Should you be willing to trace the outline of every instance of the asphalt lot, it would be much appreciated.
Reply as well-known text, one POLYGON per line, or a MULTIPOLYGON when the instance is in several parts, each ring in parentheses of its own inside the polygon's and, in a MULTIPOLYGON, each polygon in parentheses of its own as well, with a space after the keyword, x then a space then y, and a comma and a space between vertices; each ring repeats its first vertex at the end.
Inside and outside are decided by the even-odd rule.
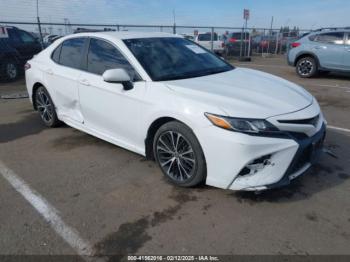
MULTIPOLYGON (((227 191, 204 186, 193 189, 181 189, 168 184, 155 163, 146 160, 140 156, 65 126, 57 129, 48 129, 43 126, 27 99, 0 99, 0 164, 12 170, 30 189, 34 190, 54 208, 61 219, 83 240, 90 245, 93 254, 208 254, 216 255, 231 254, 337 254, 350 255, 350 132, 329 129, 325 145, 338 156, 338 160, 324 154, 319 164, 289 186, 257 195, 250 193, 227 191)), ((53 225, 55 221, 49 222, 0 174, 0 254, 77 254, 77 249, 59 235, 53 225)), ((233 63, 240 66, 253 68, 275 74, 302 85, 318 98, 329 125, 350 130, 350 76, 332 75, 306 80, 297 77, 293 68, 287 66, 283 57, 265 59, 256 57, 251 63, 233 63)), ((24 92, 24 81, 20 80, 14 83, 0 83, 0 95, 24 92)))

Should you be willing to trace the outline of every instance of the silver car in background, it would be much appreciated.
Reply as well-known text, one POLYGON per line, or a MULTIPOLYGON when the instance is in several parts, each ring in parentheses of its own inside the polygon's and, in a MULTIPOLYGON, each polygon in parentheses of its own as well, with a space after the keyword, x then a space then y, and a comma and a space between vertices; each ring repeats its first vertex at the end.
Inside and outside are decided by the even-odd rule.
POLYGON ((314 76, 321 72, 327 72, 334 71, 350 73, 350 27, 348 28, 338 28, 322 29, 312 32, 291 44, 291 48, 288 53, 288 61, 289 65, 296 67, 296 71, 299 76, 303 78, 309 78, 314 76))

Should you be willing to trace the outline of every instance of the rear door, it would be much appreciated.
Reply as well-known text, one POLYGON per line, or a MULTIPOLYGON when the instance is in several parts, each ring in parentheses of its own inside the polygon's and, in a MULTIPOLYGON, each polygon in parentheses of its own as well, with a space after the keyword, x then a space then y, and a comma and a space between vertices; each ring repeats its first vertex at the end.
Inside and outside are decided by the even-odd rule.
POLYGON ((313 39, 309 39, 314 42, 312 50, 317 56, 319 60, 321 67, 329 69, 337 69, 339 70, 344 69, 343 62, 344 52, 345 54, 344 45, 344 39, 345 35, 344 32, 329 32, 327 33, 323 33, 316 35, 313 39))
POLYGON ((64 41, 61 45, 54 50, 51 56, 51 61, 45 71, 45 76, 49 91, 53 98, 59 116, 67 120, 79 123, 83 123, 84 121, 81 111, 79 100, 78 79, 82 72, 81 70, 83 58, 83 54, 86 48, 87 38, 73 38, 64 41))

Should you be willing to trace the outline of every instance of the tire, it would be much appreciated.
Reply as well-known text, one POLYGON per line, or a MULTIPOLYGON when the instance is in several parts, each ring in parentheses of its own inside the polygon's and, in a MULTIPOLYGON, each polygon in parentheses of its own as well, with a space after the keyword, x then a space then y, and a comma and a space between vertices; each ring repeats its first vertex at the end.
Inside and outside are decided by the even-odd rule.
POLYGON ((318 68, 316 60, 312 57, 304 57, 300 59, 299 59, 296 66, 296 71, 298 75, 302 78, 310 78, 315 76, 318 72, 318 68))
POLYGON ((13 81, 17 79, 19 75, 20 74, 18 65, 15 62, 11 61, 7 61, 3 64, 2 68, 3 76, 4 80, 11 81, 13 81))
POLYGON ((55 106, 48 92, 45 87, 42 86, 37 89, 36 90, 34 96, 34 102, 41 119, 46 126, 52 128, 60 126, 62 123, 58 118, 56 113, 55 106))
POLYGON ((177 121, 173 121, 165 124, 159 128, 155 135, 153 143, 153 153, 158 164, 166 178, 172 183, 178 186, 185 187, 192 187, 200 184, 206 179, 206 161, 201 147, 197 139, 192 130, 182 123, 177 121))

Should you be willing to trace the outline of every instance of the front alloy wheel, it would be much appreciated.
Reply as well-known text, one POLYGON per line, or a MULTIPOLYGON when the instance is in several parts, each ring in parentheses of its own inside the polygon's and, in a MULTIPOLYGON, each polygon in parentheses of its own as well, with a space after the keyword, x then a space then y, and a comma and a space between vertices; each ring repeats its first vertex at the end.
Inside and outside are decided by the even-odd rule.
POLYGON ((182 123, 174 121, 175 122, 170 122, 164 125, 157 131, 154 142, 154 154, 161 169, 165 176, 173 183, 185 187, 190 187, 198 184, 204 180, 206 173, 206 167, 203 153, 198 141, 192 131, 182 123))
POLYGON ((182 182, 190 179, 193 174, 193 170, 195 166, 196 162, 193 150, 190 144, 181 134, 174 131, 168 131, 161 134, 157 142, 157 155, 161 166, 168 176, 177 181, 182 182))

